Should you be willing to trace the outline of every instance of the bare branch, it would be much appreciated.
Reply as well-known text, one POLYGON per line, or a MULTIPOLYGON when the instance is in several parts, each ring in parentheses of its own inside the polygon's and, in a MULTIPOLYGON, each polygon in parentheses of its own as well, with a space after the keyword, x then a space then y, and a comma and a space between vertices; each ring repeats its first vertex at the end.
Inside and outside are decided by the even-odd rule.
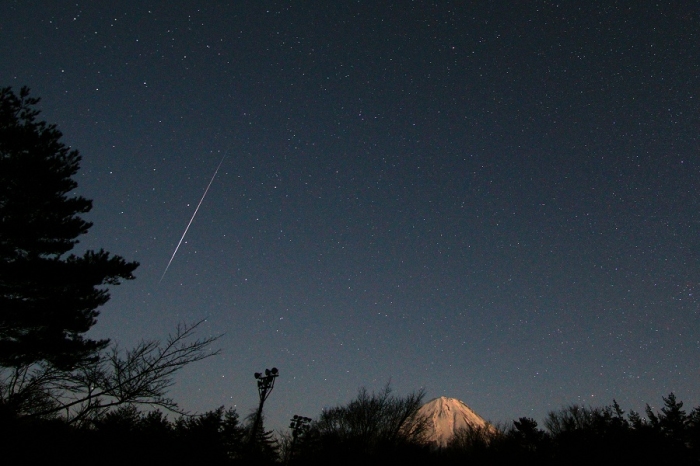
POLYGON ((30 366, 14 369, 2 379, 0 371, 0 403, 10 407, 20 416, 33 417, 55 416, 62 412, 68 422, 81 422, 112 407, 127 404, 147 404, 183 414, 174 401, 166 396, 169 388, 173 385, 175 373, 187 365, 219 354, 219 350, 211 351, 209 347, 219 336, 191 341, 195 331, 202 321, 189 325, 179 324, 175 333, 168 336, 164 343, 157 341, 143 341, 130 350, 122 351, 116 345, 104 352, 98 360, 85 363, 70 371, 62 371, 49 366, 30 366))

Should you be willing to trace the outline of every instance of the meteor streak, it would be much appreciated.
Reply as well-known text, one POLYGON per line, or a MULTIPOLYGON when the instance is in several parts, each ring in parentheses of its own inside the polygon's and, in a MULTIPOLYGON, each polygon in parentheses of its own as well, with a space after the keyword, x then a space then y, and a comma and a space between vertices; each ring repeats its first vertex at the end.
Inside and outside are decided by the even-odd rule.
POLYGON ((177 245, 159 281, 159 285, 161 283, 169 268, 174 258, 196 215, 203 201, 219 170, 219 169, 223 162, 226 154, 224 154, 212 177, 203 194, 191 218, 184 231, 182 236, 177 245))

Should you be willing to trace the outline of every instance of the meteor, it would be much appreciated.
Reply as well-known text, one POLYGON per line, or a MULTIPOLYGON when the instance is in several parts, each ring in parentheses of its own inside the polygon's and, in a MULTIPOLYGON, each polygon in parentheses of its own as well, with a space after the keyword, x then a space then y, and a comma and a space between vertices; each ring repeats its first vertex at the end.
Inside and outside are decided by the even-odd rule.
POLYGON ((213 182, 224 160, 226 154, 224 154, 212 177, 203 194, 191 218, 184 231, 182 236, 177 245, 162 275, 159 281, 159 285, 165 276, 174 258, 192 223, 203 201, 207 194, 209 189, 213 182))

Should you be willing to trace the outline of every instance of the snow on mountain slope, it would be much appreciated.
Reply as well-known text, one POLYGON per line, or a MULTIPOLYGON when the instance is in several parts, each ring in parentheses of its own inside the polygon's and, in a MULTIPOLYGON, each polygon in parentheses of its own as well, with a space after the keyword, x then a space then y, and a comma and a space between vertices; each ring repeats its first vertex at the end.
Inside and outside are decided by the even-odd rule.
POLYGON ((427 440, 439 446, 445 447, 449 441, 453 436, 456 430, 467 427, 474 427, 491 428, 487 422, 464 403, 457 399, 443 396, 432 400, 423 405, 418 412, 418 416, 426 416, 428 420, 427 440))

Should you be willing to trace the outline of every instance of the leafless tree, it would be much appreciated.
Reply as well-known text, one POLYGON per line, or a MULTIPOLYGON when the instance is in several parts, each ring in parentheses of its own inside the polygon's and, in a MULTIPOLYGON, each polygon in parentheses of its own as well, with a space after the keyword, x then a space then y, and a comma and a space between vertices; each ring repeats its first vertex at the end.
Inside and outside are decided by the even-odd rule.
POLYGON ((379 443, 395 443, 399 441, 422 442, 426 431, 427 421, 418 417, 418 411, 421 406, 425 393, 423 389, 403 397, 392 396, 390 387, 388 383, 380 392, 371 394, 364 388, 360 389, 356 398, 346 406, 339 406, 325 410, 313 426, 323 435, 333 435, 343 439, 357 439, 368 445, 379 443))
POLYGON ((101 353, 95 360, 83 363, 70 370, 63 370, 41 363, 13 368, 0 368, 0 409, 11 416, 43 418, 60 417, 70 423, 79 423, 98 415, 116 406, 131 405, 150 405, 183 414, 174 400, 167 396, 168 389, 173 385, 174 374, 187 365, 218 354, 218 350, 213 350, 209 347, 219 336, 193 340, 194 332, 203 321, 188 325, 182 324, 164 341, 143 341, 132 349, 124 351, 115 345, 101 353))

